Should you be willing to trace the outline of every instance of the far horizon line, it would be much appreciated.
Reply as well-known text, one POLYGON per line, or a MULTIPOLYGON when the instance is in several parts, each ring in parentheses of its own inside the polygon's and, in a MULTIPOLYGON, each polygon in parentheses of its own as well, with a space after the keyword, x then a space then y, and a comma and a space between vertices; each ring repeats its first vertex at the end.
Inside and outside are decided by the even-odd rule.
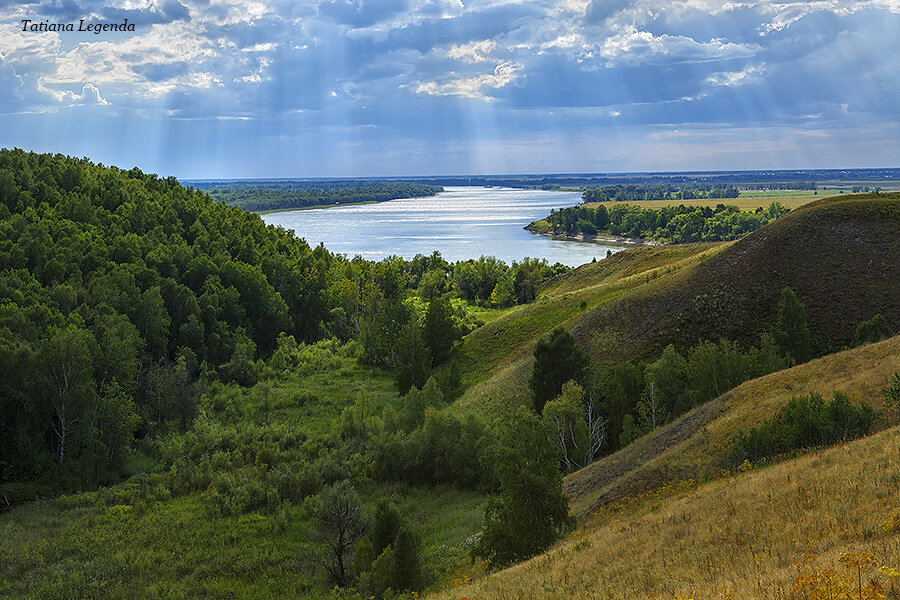
POLYGON ((317 176, 230 177, 176 177, 181 183, 226 181, 230 182, 279 181, 312 181, 347 180, 370 181, 378 180, 455 179, 539 178, 577 178, 582 179, 601 178, 684 176, 711 176, 751 174, 755 175, 768 174, 856 174, 867 172, 876 172, 887 180, 900 180, 900 167, 855 167, 851 168, 811 168, 704 170, 664 171, 622 171, 600 172, 562 172, 546 173, 538 172, 474 174, 470 173, 417 175, 317 176), (883 172, 894 172, 887 175, 883 172))

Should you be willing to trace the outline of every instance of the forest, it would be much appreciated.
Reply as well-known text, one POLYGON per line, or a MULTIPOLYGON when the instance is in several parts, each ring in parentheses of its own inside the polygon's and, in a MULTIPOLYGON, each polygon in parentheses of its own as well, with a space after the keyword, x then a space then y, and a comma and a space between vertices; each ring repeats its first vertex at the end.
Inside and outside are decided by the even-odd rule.
POLYGON ((735 240, 786 214, 789 210, 775 201, 768 208, 754 211, 741 211, 737 207, 720 204, 714 208, 679 205, 653 209, 645 209, 636 204, 623 203, 607 208, 603 204, 595 208, 581 205, 552 211, 544 220, 530 224, 527 229, 568 236, 605 234, 674 243, 735 240))
POLYGON ((304 208, 329 205, 374 202, 382 202, 395 199, 433 196, 443 191, 443 187, 406 181, 353 180, 268 180, 195 182, 192 187, 204 190, 215 199, 248 211, 258 212, 304 208))
MULTIPOLYGON (((134 169, 125 171, 65 157, 6 151, 0 153, 0 325, 2 365, 0 419, 0 476, 5 481, 52 481, 55 490, 88 487, 118 478, 134 440, 167 432, 173 420, 184 430, 195 414, 200 381, 210 378, 253 385, 255 360, 272 355, 284 334, 304 344, 330 338, 358 341, 368 363, 404 373, 398 345, 405 335, 418 343, 428 316, 439 308, 450 337, 458 337, 475 325, 471 306, 505 306, 532 301, 541 282, 568 269, 533 258, 509 266, 490 257, 450 264, 437 253, 405 261, 397 257, 376 263, 333 255, 323 247, 312 248, 289 232, 265 225, 259 217, 211 199, 207 194, 134 169)), ((425 357, 416 357, 410 381, 421 387, 425 357)), ((448 351, 432 339, 430 353, 443 362, 448 351)))

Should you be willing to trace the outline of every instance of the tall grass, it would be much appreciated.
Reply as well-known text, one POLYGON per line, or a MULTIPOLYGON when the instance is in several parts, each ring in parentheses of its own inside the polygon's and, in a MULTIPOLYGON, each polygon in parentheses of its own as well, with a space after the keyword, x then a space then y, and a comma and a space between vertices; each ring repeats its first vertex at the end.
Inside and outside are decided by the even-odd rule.
POLYGON ((900 429, 893 428, 870 437, 698 487, 647 500, 627 511, 605 513, 574 537, 535 559, 432 596, 439 599, 590 598, 854 598, 873 582, 889 593, 900 564, 900 467, 900 429), (826 570, 842 576, 832 578, 845 595, 816 595, 816 590, 827 584, 826 570), (873 563, 858 573, 856 563, 861 555, 871 556, 873 563))

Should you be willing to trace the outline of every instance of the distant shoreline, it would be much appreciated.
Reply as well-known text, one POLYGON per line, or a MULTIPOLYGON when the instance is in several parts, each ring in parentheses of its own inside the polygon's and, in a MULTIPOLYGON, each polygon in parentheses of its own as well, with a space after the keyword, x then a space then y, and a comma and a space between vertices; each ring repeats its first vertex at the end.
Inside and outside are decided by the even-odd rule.
POLYGON ((345 206, 355 206, 373 204, 377 204, 381 202, 388 202, 392 200, 379 201, 371 200, 358 202, 346 203, 325 204, 303 207, 274 209, 262 211, 250 211, 260 215, 266 215, 275 213, 292 212, 311 210, 327 209, 345 206))
POLYGON ((532 227, 533 223, 523 228, 529 232, 554 239, 560 240, 581 242, 614 244, 640 246, 640 245, 653 246, 658 246, 669 245, 665 242, 654 240, 647 240, 640 238, 630 238, 619 236, 608 235, 604 236, 579 234, 573 236, 567 235, 561 235, 548 232, 539 231, 532 227))

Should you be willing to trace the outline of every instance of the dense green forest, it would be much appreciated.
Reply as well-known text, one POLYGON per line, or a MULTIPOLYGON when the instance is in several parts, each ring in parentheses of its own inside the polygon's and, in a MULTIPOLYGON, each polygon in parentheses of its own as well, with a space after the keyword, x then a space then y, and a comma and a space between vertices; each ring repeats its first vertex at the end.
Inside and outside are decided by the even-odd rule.
POLYGON ((212 378, 252 385, 256 379, 254 360, 272 355, 282 334, 305 344, 332 337, 360 342, 366 363, 403 373, 401 340, 423 337, 431 344, 428 357, 417 357, 410 380, 420 387, 433 359, 446 361, 448 346, 475 323, 465 303, 489 305, 495 288, 502 292, 496 305, 532 301, 540 282, 567 269, 534 259, 508 265, 489 257, 450 265, 437 253, 405 261, 396 257, 377 263, 331 255, 324 247, 312 248, 285 230, 266 226, 259 217, 214 201, 206 194, 134 169, 127 171, 64 157, 4 151, 0 156, 0 330, 2 362, 0 422, 3 480, 30 480, 49 474, 62 489, 95 485, 118 477, 135 434, 142 438, 169 430, 172 420, 183 430, 195 415, 199 381, 212 378), (439 327, 427 316, 440 308, 440 326, 453 325, 440 341, 428 327, 439 327))
POLYGON ((609 185, 587 189, 582 193, 583 202, 605 202, 609 201, 626 202, 635 202, 653 200, 682 200, 714 198, 737 198, 740 192, 737 188, 729 185, 702 183, 680 184, 668 183, 658 183, 654 184, 629 184, 609 185))
POLYGON ((221 181, 194 183, 195 188, 204 190, 215 199, 246 210, 258 212, 340 204, 371 202, 381 202, 395 199, 433 196, 443 191, 443 187, 404 181, 335 180, 300 181, 296 180, 260 180, 256 181, 221 181))
POLYGON ((546 219, 530 224, 527 229, 566 236, 604 234, 676 243, 734 240, 754 231, 789 211, 777 202, 773 202, 768 208, 754 211, 741 211, 737 207, 721 204, 714 208, 679 205, 653 209, 645 209, 635 204, 624 203, 607 208, 602 205, 595 208, 582 205, 552 211, 546 219))

